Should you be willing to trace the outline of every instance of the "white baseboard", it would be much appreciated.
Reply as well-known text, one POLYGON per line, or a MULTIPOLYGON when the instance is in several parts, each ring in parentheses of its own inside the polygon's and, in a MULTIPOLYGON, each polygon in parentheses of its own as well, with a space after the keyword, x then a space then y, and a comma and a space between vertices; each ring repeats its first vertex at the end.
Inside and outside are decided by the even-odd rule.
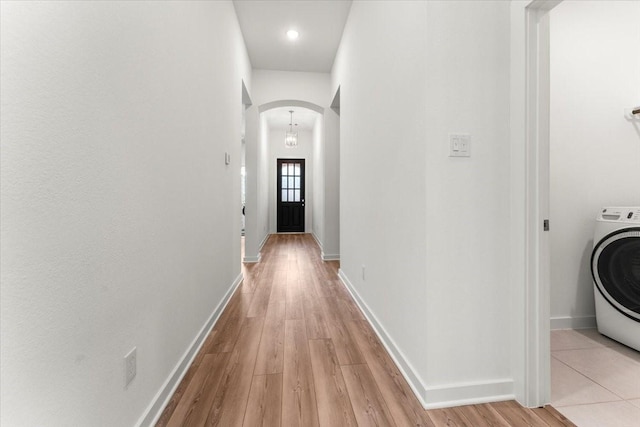
POLYGON ((434 409, 474 404, 488 403, 515 399, 513 380, 508 378, 489 381, 468 382, 442 385, 433 387, 425 387, 425 393, 426 393, 423 405, 424 409, 434 409))
POLYGON ((312 232, 311 235, 312 235, 314 239, 321 251, 323 250, 323 245, 320 240, 315 233, 316 232, 312 232))
POLYGON ((340 259, 340 254, 326 254, 324 251, 323 245, 315 233, 311 233, 319 248, 321 252, 321 257, 323 261, 339 261, 340 259))
POLYGON ((256 263, 260 262, 261 258, 261 254, 259 252, 258 255, 254 257, 243 257, 243 263, 256 263))
MULTIPOLYGON (((267 233, 260 244, 258 250, 258 252, 260 252, 265 244, 266 244, 267 240, 270 238, 271 234, 267 233)), ((260 258, 260 255, 258 255, 258 258, 260 258)))
POLYGON ((550 330, 569 329, 579 329, 596 328, 596 319, 595 314, 591 316, 579 316, 573 317, 569 316, 561 317, 552 317, 550 320, 550 330))
POLYGON ((225 308, 231 297, 244 278, 241 272, 229 288, 220 302, 209 317, 185 352, 176 366, 139 420, 136 424, 137 427, 143 427, 152 426, 156 424, 166 406, 170 400, 203 344, 206 338, 209 334, 225 308))
POLYGON ((321 256, 323 261, 339 261, 340 259, 340 255, 338 254, 326 254, 323 252, 322 251, 321 256))
POLYGON ((339 269, 338 275, 351 295, 387 351, 423 407, 427 409, 432 409, 465 405, 487 403, 515 399, 513 379, 502 379, 459 383, 434 386, 427 386, 412 366, 358 293, 342 269, 339 269))
POLYGON ((258 253, 257 256, 247 256, 243 257, 242 262, 245 263, 256 263, 260 262, 261 258, 261 254, 260 252, 267 241, 271 235, 268 232, 259 245, 258 249, 258 253))

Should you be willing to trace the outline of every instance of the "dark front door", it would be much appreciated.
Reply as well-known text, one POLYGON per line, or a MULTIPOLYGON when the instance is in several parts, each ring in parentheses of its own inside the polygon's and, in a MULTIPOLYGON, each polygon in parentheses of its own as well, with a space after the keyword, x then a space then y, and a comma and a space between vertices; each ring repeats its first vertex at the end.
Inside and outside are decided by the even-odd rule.
POLYGON ((277 232, 304 232, 305 228, 305 159, 277 159, 277 232))

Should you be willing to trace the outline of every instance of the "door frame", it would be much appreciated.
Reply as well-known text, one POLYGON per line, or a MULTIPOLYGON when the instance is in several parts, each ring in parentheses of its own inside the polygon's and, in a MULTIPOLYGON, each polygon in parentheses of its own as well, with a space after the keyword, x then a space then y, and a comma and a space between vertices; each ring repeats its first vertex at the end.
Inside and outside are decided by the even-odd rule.
POLYGON ((512 259, 512 278, 521 283, 524 278, 523 290, 515 293, 514 308, 523 307, 521 320, 515 323, 522 327, 516 328, 514 345, 515 363, 515 373, 522 375, 516 379, 516 394, 520 402, 526 407, 538 407, 550 403, 550 258, 549 233, 543 229, 543 220, 548 219, 550 186, 549 174, 550 56, 550 37, 549 14, 562 0, 535 0, 512 3, 512 57, 511 61, 512 91, 511 99, 512 147, 511 165, 512 169, 512 242, 515 252, 523 255, 521 259, 512 259), (525 252, 515 251, 521 247, 525 252))

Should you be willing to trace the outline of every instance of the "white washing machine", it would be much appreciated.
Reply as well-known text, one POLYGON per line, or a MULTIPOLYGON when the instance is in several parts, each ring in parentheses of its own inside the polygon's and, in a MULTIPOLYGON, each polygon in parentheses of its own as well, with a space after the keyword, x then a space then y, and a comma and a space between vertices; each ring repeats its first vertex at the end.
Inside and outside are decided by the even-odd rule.
POLYGON ((594 236, 594 247, 591 259, 591 269, 594 282, 594 288, 597 326, 600 333, 640 351, 640 207, 610 207, 602 209, 597 218, 594 236))

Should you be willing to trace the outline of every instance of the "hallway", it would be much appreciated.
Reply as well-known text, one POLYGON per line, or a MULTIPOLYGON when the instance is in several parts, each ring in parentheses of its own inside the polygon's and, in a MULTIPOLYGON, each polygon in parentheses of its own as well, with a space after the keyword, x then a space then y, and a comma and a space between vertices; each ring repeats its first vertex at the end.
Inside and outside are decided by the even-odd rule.
POLYGON ((514 402, 508 402, 424 411, 400 373, 337 276, 338 262, 321 262, 318 246, 310 234, 271 235, 263 249, 261 263, 243 265, 244 280, 229 302, 162 415, 156 426, 192 426, 209 425, 232 426, 347 426, 351 425, 404 426, 486 426, 562 426, 573 425, 553 409, 522 409, 514 402))

